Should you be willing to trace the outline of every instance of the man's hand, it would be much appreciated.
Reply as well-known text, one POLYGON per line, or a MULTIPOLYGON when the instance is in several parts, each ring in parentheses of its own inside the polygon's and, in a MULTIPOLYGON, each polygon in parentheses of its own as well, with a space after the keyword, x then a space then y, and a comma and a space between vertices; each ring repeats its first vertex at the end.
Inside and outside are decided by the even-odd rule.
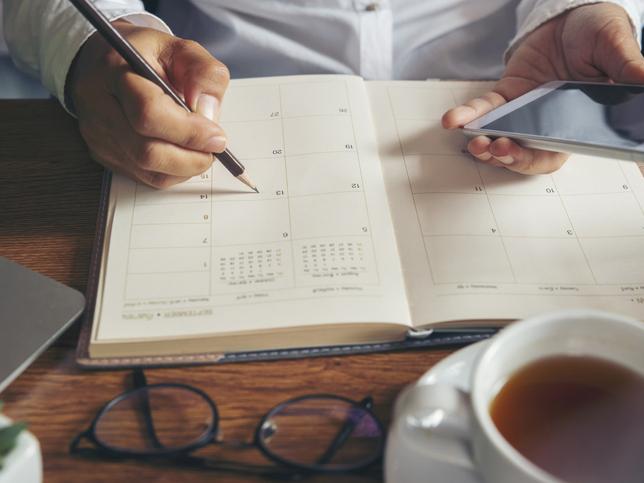
MULTIPOLYGON (((445 113, 443 117, 443 126, 448 129, 461 127, 474 119, 546 82, 554 80, 609 81, 620 83, 644 83, 644 62, 626 12, 619 6, 607 3, 598 3, 575 8, 545 23, 526 37, 511 55, 502 78, 491 91, 445 113)), ((483 162, 526 174, 548 173, 556 170, 568 159, 566 154, 524 148, 507 138, 491 139, 485 136, 478 136, 468 143, 468 151, 483 162)))
POLYGON ((221 101, 228 84, 229 76, 227 68, 215 59, 200 45, 155 30, 138 27, 122 20, 113 24, 135 47, 158 73, 185 98, 186 104, 199 113, 188 113, 153 83, 135 74, 122 57, 97 34, 90 37, 77 56, 68 78, 68 87, 79 121, 79 127, 93 157, 103 165, 154 187, 165 188, 206 171, 212 163, 212 152, 222 152, 227 144, 225 134, 216 122, 221 101))

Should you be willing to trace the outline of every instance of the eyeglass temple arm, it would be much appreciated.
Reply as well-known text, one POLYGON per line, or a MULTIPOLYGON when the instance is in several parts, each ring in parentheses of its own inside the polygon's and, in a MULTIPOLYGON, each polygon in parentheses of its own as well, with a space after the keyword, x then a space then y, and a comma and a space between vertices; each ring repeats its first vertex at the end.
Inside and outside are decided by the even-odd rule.
MULTIPOLYGON (((316 464, 321 465, 328 463, 335 455, 345 443, 357 425, 361 422, 362 418, 365 413, 361 411, 359 419, 355 420, 350 417, 348 417, 324 453, 317 459, 316 464)), ((359 406, 367 409, 371 409, 373 405, 373 399, 369 396, 359 402, 359 406)))
MULTIPOLYGON (((154 427, 149 399, 147 391, 142 391, 140 402, 141 400, 140 409, 143 418, 147 434, 150 439, 153 446, 160 449, 165 447, 159 440, 154 427)), ((133 375, 133 380, 135 388, 142 388, 147 386, 147 380, 142 369, 135 369, 133 375)))

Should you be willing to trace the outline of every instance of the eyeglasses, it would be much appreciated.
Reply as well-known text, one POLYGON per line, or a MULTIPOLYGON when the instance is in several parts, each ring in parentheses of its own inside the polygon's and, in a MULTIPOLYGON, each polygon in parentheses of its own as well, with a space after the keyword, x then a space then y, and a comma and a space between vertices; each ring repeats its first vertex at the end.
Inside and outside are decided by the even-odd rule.
POLYGON ((218 439, 219 417, 215 402, 203 391, 193 386, 176 383, 148 384, 143 372, 137 369, 134 373, 135 388, 125 392, 111 400, 100 409, 88 429, 76 436, 69 446, 72 454, 105 456, 113 458, 156 459, 170 459, 175 463, 206 467, 211 469, 259 474, 264 476, 289 477, 300 476, 307 473, 356 471, 366 468, 381 457, 384 445, 384 427, 371 410, 374 401, 369 396, 357 402, 341 396, 329 394, 312 394, 289 399, 272 408, 261 418, 255 430, 252 442, 234 445, 243 448, 254 447, 277 466, 251 465, 197 456, 191 453, 210 444, 227 444, 218 439), (94 447, 80 446, 83 440, 90 442, 94 447))

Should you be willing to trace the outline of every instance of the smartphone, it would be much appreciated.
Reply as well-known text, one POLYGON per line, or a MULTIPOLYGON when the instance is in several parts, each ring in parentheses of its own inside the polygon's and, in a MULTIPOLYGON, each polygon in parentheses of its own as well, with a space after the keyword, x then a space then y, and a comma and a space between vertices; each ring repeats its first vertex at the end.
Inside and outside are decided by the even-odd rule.
POLYGON ((527 147, 556 151, 586 154, 636 161, 644 161, 644 86, 634 85, 561 81, 554 81, 537 88, 517 98, 464 126, 464 133, 469 136, 485 135, 491 137, 508 137, 527 147))

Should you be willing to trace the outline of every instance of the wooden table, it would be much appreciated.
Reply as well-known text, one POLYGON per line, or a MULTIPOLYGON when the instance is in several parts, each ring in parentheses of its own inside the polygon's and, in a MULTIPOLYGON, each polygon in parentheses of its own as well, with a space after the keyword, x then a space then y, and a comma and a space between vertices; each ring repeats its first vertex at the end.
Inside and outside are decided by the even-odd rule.
MULTIPOLYGON (((94 236, 102 168, 91 160, 74 122, 54 101, 1 101, 0 106, 0 254, 81 291, 85 291, 91 248, 94 236)), ((73 360, 78 328, 77 324, 1 394, 7 416, 28 422, 31 431, 39 438, 43 454, 46 483, 145 481, 170 482, 259 481, 253 478, 142 463, 84 459, 68 455, 68 444, 75 435, 86 427, 102 404, 129 387, 129 371, 88 372, 79 369, 73 360)), ((247 440, 264 412, 282 400, 309 392, 330 392, 358 399, 369 394, 375 398, 375 410, 384 422, 388 422, 393 402, 401 389, 450 352, 446 350, 417 350, 412 352, 348 356, 285 361, 147 370, 149 382, 175 381, 193 384, 203 389, 216 400, 221 416, 220 425, 227 440, 247 440)), ((380 467, 367 474, 316 478, 306 481, 378 481, 382 478, 380 467)), ((217 455, 223 454, 219 447, 202 450, 217 455)), ((238 452, 223 455, 229 458, 241 458, 238 452)), ((258 455, 253 461, 260 463, 262 459, 258 455)))

